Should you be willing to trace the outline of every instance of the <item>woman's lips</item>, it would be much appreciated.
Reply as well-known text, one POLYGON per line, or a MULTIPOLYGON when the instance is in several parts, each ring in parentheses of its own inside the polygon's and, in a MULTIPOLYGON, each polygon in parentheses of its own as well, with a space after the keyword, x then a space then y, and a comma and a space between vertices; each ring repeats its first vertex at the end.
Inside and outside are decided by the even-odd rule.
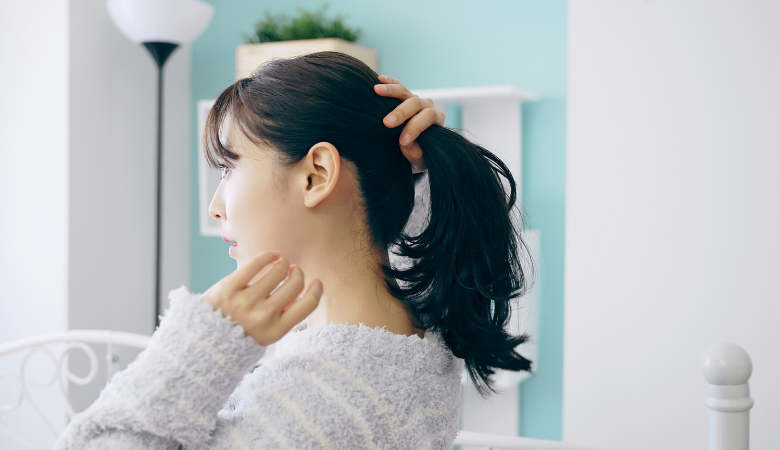
POLYGON ((232 254, 236 250, 237 246, 238 245, 234 243, 234 244, 229 247, 229 254, 232 254))

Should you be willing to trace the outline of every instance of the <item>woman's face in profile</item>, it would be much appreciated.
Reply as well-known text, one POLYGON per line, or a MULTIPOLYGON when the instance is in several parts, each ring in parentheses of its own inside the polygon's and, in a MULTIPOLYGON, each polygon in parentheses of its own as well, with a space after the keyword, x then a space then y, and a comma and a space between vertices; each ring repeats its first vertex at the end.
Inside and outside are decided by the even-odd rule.
POLYGON ((230 249, 230 257, 236 260, 239 267, 254 256, 265 251, 277 250, 281 251, 293 249, 285 243, 294 243, 295 236, 299 236, 301 224, 296 221, 296 212, 301 213, 295 206, 295 202, 282 197, 273 182, 271 149, 259 147, 246 138, 236 126, 230 126, 226 146, 233 152, 239 155, 238 160, 231 162, 234 167, 223 170, 223 177, 214 195, 209 207, 209 215, 221 222, 222 237, 237 244, 230 249))

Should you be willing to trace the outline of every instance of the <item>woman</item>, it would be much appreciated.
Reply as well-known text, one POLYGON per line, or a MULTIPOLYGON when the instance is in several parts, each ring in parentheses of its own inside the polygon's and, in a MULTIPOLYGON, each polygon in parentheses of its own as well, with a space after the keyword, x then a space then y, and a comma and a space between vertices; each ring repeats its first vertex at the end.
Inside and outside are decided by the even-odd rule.
POLYGON ((462 400, 461 377, 464 365, 483 396, 493 390, 489 377, 495 369, 530 370, 530 362, 514 351, 527 337, 506 334, 510 299, 529 289, 517 250, 526 248, 511 218, 517 188, 508 168, 493 154, 443 126, 444 114, 428 99, 417 98, 395 80, 381 78, 361 61, 339 52, 322 52, 269 62, 220 93, 208 117, 203 146, 211 166, 223 169, 223 178, 209 207, 210 215, 221 222, 223 235, 239 268, 201 294, 192 294, 183 286, 169 294, 170 305, 150 344, 124 371, 118 372, 93 405, 73 418, 56 448, 233 449, 451 448, 459 428, 462 400), (408 163, 429 173, 431 214, 419 237, 403 233, 414 207, 416 176, 408 163), (397 254, 411 258, 411 268, 390 268, 388 251, 398 245, 397 254), (278 343, 273 357, 248 374, 271 343, 278 343), (499 175, 507 179, 511 191, 507 197, 499 175), (304 272, 314 280, 304 290, 304 272), (406 131, 415 143, 404 148, 406 131))

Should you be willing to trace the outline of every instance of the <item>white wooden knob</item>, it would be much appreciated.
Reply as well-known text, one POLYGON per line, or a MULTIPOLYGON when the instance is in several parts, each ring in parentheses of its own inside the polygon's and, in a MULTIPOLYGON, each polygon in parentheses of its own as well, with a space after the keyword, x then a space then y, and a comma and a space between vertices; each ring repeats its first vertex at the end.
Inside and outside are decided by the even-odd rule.
POLYGON ((749 450, 749 411, 754 404, 750 394, 748 380, 752 373, 752 362, 747 352, 738 345, 730 343, 722 343, 708 347, 703 356, 703 374, 708 383, 705 403, 709 410, 708 441, 708 450, 749 450))
POLYGON ((709 347, 705 352, 703 356, 703 375, 709 384, 722 386, 731 385, 739 385, 747 383, 752 373, 752 363, 751 359, 746 351, 738 345, 731 343, 720 343, 709 347))

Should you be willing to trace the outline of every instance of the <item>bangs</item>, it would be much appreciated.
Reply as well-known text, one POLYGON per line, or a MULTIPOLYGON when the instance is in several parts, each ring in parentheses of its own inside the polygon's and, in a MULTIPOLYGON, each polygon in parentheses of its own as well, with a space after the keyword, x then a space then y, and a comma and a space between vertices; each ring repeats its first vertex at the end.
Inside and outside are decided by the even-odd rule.
MULTIPOLYGON (((229 147, 228 138, 231 126, 238 125, 240 131, 246 135, 246 130, 241 118, 246 116, 250 111, 244 103, 241 95, 243 86, 251 82, 251 78, 245 78, 235 82, 234 84, 223 91, 216 100, 207 117, 204 130, 203 141, 204 156, 210 167, 217 169, 221 161, 227 166, 233 168, 233 163, 241 156, 231 151, 229 147)), ((250 137, 250 141, 256 141, 250 137)))
POLYGON ((238 131, 254 144, 260 146, 269 144, 266 140, 258 137, 262 135, 263 122, 254 111, 260 107, 259 101, 253 101, 251 89, 252 78, 242 78, 224 90, 216 100, 207 117, 203 137, 203 147, 204 155, 210 167, 217 169, 221 161, 228 167, 234 168, 234 163, 241 155, 231 151, 228 141, 229 132, 232 126, 238 126, 238 131), (251 124, 246 124, 244 120, 249 120, 251 124), (247 132, 250 128, 255 132, 247 132), (248 105, 248 101, 253 107, 248 105))
POLYGON ((236 94, 236 83, 222 92, 217 99, 208 114, 204 128, 203 143, 203 150, 205 158, 211 168, 217 168, 223 162, 227 165, 237 160, 239 155, 230 151, 227 144, 227 140, 230 129, 231 122, 235 116, 234 111, 238 97, 236 94))

